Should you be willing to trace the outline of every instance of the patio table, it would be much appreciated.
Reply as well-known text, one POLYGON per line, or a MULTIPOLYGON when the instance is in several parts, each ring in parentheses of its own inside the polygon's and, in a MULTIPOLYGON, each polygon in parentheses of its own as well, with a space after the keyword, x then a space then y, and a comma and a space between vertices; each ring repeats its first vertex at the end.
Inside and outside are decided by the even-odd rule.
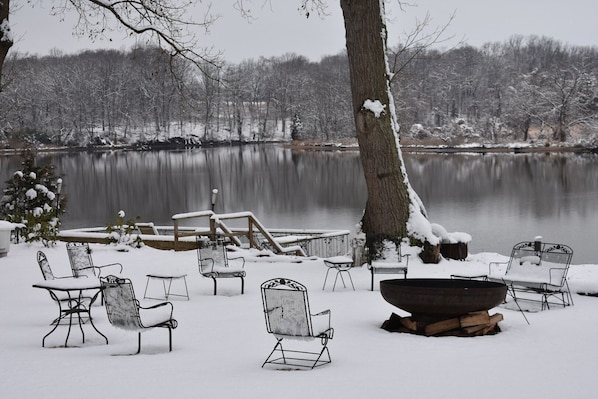
POLYGON ((85 335, 82 324, 81 318, 86 315, 93 329, 104 338, 108 345, 108 338, 98 330, 93 321, 91 314, 91 307, 103 289, 98 278, 70 278, 66 279, 45 280, 32 285, 35 288, 46 289, 55 300, 59 308, 59 316, 54 324, 54 327, 42 338, 42 347, 45 347, 45 339, 56 330, 61 320, 68 319, 68 328, 65 340, 64 347, 68 347, 68 341, 73 323, 73 316, 77 316, 77 321, 82 334, 82 342, 85 343, 85 335), (83 295, 84 291, 90 291, 94 293, 88 305, 84 304, 84 299, 88 297, 83 295), (61 296, 60 293, 66 293, 68 299, 58 300, 61 296))

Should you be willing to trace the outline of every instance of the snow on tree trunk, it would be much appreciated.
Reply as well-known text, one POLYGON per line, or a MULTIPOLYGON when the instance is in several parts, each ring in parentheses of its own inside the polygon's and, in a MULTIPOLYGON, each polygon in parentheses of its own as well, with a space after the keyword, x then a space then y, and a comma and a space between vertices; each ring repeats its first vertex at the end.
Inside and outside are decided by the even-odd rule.
POLYGON ((1 79, 2 75, 2 66, 10 48, 12 47, 13 43, 12 35, 9 23, 9 8, 10 0, 0 0, 0 91, 2 91, 1 79))
POLYGON ((424 247, 423 259, 432 262, 438 262, 438 238, 433 235, 431 227, 425 216, 425 210, 418 196, 410 186, 400 151, 397 120, 390 85, 390 75, 386 54, 386 33, 384 0, 377 1, 367 0, 341 0, 346 32, 346 44, 349 61, 353 109, 360 152, 368 193, 368 197, 362 223, 362 229, 366 236, 366 244, 370 253, 370 258, 379 258, 387 240, 397 244, 404 238, 414 240, 424 247))

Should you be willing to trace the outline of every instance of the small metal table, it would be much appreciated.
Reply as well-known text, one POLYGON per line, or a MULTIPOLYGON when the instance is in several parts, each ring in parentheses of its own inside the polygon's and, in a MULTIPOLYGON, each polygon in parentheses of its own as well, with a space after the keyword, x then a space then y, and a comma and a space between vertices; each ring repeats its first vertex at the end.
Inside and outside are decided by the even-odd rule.
POLYGON ((34 288, 46 289, 58 305, 59 309, 59 316, 55 320, 53 329, 45 335, 42 340, 42 347, 45 347, 45 339, 56 330, 61 320, 68 319, 68 328, 65 340, 64 347, 68 347, 68 341, 73 323, 73 317, 76 317, 82 336, 82 342, 85 343, 85 335, 82 324, 82 317, 86 316, 94 330, 103 337, 108 345, 108 338, 98 330, 93 321, 91 314, 92 305, 95 301, 103 289, 99 280, 95 278, 65 278, 63 279, 45 280, 33 285, 34 288), (94 294, 92 296, 84 295, 84 291, 90 291, 94 294), (58 293, 67 294, 66 298, 59 298, 64 295, 57 295, 58 293), (89 304, 85 303, 88 298, 89 304))
POLYGON ((147 278, 146 286, 144 294, 144 299, 163 299, 163 298, 159 298, 147 296, 148 287, 150 282, 152 279, 161 280, 164 291, 164 299, 169 299, 170 296, 176 296, 186 298, 188 301, 189 299, 188 289, 186 281, 186 274, 159 273, 154 273, 150 274, 146 274, 147 278), (172 293, 171 288, 173 280, 182 280, 184 284, 184 293, 172 293))
POLYGON ((323 286, 323 291, 325 288, 329 272, 332 270, 336 270, 336 274, 333 286, 333 292, 335 289, 338 277, 340 276, 344 287, 347 288, 343 276, 344 272, 348 277, 352 287, 354 291, 355 289, 350 272, 353 265, 353 259, 349 257, 345 256, 337 256, 324 259, 324 263, 328 268, 323 286))

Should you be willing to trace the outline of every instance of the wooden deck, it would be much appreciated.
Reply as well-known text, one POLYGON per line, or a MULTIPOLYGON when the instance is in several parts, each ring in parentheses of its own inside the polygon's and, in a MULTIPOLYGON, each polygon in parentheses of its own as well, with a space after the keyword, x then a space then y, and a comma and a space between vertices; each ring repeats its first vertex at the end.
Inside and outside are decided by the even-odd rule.
MULTIPOLYGON (((161 250, 188 251, 197 249, 198 236, 208 238, 217 236, 226 238, 234 245, 262 249, 268 249, 277 254, 288 254, 300 256, 313 256, 326 257, 338 255, 344 255, 349 252, 349 230, 310 230, 288 229, 266 229, 255 217, 251 212, 243 212, 231 214, 214 214, 211 210, 173 215, 173 226, 155 226, 150 223, 139 223, 134 234, 146 245, 161 250), (203 226, 198 227, 182 226, 183 222, 189 223, 190 219, 199 224, 203 220, 203 226), (228 227, 223 221, 244 224, 248 227, 228 227)), ((66 242, 84 242, 104 244, 109 244, 113 241, 104 227, 82 229, 64 230, 58 233, 58 240, 66 242)))

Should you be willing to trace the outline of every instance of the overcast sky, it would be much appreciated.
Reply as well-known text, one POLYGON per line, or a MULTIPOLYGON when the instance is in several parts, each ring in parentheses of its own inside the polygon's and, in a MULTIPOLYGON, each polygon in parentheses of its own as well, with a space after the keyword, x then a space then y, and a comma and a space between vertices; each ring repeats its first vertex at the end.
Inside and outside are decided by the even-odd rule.
MULTIPOLYGON (((409 0, 417 7, 407 7, 404 12, 399 11, 395 0, 389 0, 388 13, 389 45, 394 45, 405 32, 411 30, 417 18, 422 19, 428 11, 432 19, 432 27, 444 25, 454 11, 456 15, 446 34, 455 36, 455 40, 464 38, 467 43, 477 47, 488 42, 501 42, 516 34, 547 36, 568 44, 590 46, 598 46, 598 0, 409 0)), ((296 10, 300 0, 271 0, 271 7, 262 8, 263 0, 253 0, 253 10, 257 20, 248 24, 232 6, 233 0, 218 0, 214 2, 221 17, 213 27, 209 36, 202 37, 202 44, 221 50, 226 60, 235 63, 250 58, 279 56, 289 52, 303 55, 314 61, 319 61, 322 56, 336 54, 344 50, 344 28, 339 0, 329 0, 329 16, 323 19, 313 14, 308 20, 296 10)), ((13 1, 12 5, 22 5, 9 17, 16 43, 12 49, 24 53, 46 55, 54 48, 68 53, 89 49, 107 48, 128 49, 134 42, 125 40, 122 31, 109 34, 113 41, 98 40, 94 43, 87 39, 73 36, 72 29, 76 21, 72 15, 63 19, 50 15, 50 4, 33 8, 23 0, 13 1)))

